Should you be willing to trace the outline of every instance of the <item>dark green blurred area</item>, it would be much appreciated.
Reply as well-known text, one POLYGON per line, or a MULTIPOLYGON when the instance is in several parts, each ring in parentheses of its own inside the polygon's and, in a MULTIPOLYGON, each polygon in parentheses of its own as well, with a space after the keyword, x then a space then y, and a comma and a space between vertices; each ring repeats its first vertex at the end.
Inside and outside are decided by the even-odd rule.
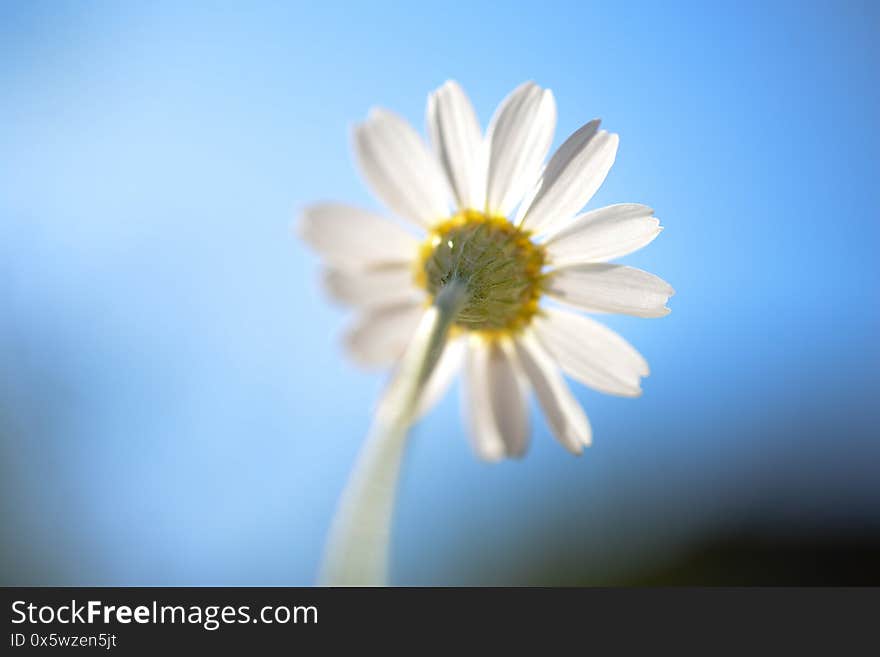
MULTIPOLYGON (((496 571, 465 572, 461 580, 480 580, 487 584, 529 586, 871 586, 880 585, 880 534, 845 530, 833 534, 820 531, 803 531, 796 534, 776 535, 744 528, 740 531, 701 536, 679 547, 674 554, 636 559, 616 559, 598 558, 588 545, 582 550, 572 545, 562 545, 551 540, 542 546, 536 544, 529 563, 525 567, 520 560, 517 573, 500 566, 496 571), (544 552, 547 558, 534 555, 544 552)), ((468 563, 464 554, 461 563, 468 563)))
POLYGON ((745 532, 741 534, 708 537, 689 546, 677 557, 643 570, 636 567, 631 574, 615 581, 605 581, 602 575, 585 568, 578 570, 560 569, 553 563, 540 564, 530 576, 536 584, 564 586, 613 585, 654 586, 699 585, 718 586, 841 586, 880 585, 880 535, 824 535, 820 533, 776 537, 745 532))
POLYGON ((780 538, 756 535, 720 537, 696 545, 682 558, 633 579, 630 583, 638 585, 815 585, 880 585, 880 536, 826 536, 815 534, 780 538))

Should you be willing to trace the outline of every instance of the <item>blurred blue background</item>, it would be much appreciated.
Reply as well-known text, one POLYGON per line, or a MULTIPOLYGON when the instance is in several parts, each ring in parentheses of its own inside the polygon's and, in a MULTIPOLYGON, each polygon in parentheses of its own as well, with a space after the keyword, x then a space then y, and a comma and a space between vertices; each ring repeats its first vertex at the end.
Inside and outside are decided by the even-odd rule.
POLYGON ((665 320, 610 319, 653 366, 641 400, 616 399, 575 386, 594 426, 595 445, 579 460, 563 452, 536 415, 532 448, 524 460, 487 466, 470 455, 453 393, 416 430, 405 468, 395 528, 393 580, 400 584, 613 583, 642 582, 709 543, 759 536, 765 544, 873 536, 880 530, 878 331, 880 8, 869 1, 815 3, 190 3, 4 2, 0 8, 0 388, 2 584, 311 584, 335 505, 366 431, 382 376, 354 370, 338 347, 345 315, 320 297, 316 260, 291 234, 297 208, 316 199, 338 199, 378 209, 352 166, 347 131, 374 104, 395 109, 422 129, 425 95, 449 77, 465 85, 484 124, 503 95, 526 78, 554 89, 560 113, 556 143, 595 115, 622 137, 617 163, 591 207, 625 201, 650 203, 667 228, 658 241, 626 261, 667 278, 678 290, 665 320))

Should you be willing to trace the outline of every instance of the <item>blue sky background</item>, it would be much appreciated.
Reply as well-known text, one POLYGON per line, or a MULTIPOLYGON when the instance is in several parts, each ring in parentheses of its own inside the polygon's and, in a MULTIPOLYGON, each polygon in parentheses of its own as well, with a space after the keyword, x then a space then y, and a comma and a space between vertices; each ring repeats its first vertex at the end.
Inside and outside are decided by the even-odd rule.
POLYGON ((650 203, 667 228, 658 241, 626 262, 657 273, 677 288, 669 318, 608 320, 643 352, 653 367, 640 400, 610 398, 576 386, 594 427, 594 447, 576 460, 555 444, 538 416, 528 458, 492 466, 474 460, 460 426, 457 390, 415 432, 405 469, 395 530, 393 580, 399 583, 507 583, 527 581, 529 567, 541 560, 594 563, 611 581, 684 549, 693 538, 746 519, 770 529, 877 527, 880 505, 878 297, 880 56, 880 10, 875 2, 729 3, 188 3, 3 2, 0 14, 0 416, 3 584, 311 584, 330 518, 364 434, 382 376, 358 371, 345 361, 337 343, 345 315, 322 300, 316 281, 317 261, 290 233, 297 208, 316 199, 338 199, 377 208, 352 166, 347 131, 375 104, 395 109, 422 128, 426 93, 450 77, 463 83, 485 125, 500 98, 526 78, 553 89, 560 109, 556 142, 596 115, 622 137, 616 165, 590 207, 626 201, 650 203))

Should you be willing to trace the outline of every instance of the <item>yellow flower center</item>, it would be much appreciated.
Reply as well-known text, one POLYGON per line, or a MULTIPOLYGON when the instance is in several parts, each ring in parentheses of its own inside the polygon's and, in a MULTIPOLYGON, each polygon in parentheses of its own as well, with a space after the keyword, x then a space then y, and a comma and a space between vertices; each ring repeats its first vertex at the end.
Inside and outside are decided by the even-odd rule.
POLYGON ((416 280, 433 298, 444 285, 455 279, 467 285, 467 299, 456 317, 454 324, 461 329, 483 332, 490 338, 515 333, 527 326, 537 312, 543 281, 542 269, 545 263, 545 249, 531 240, 529 233, 515 226, 503 217, 490 215, 473 210, 464 210, 435 226, 421 247, 416 272, 416 280))

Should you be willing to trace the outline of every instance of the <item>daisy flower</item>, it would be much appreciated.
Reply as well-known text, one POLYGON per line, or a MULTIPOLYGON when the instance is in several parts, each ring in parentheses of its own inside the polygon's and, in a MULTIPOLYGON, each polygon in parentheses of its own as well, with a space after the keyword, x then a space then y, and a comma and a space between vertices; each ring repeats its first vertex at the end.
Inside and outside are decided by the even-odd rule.
MULTIPOLYGON (((396 370, 377 414, 387 426, 398 425, 396 444, 401 450, 406 427, 440 400, 458 373, 463 373, 463 403, 473 449, 480 458, 493 461, 523 455, 529 442, 528 397, 533 392, 555 438, 574 455, 591 443, 591 427, 562 375, 605 393, 624 396, 641 395, 640 379, 649 373, 645 359, 621 336, 582 313, 619 313, 644 317, 664 317, 673 288, 658 277, 635 268, 609 263, 650 243, 662 230, 650 207, 627 202, 579 214, 603 182, 614 161, 619 140, 593 120, 574 132, 545 164, 557 121, 553 93, 529 81, 517 88, 499 104, 484 137, 472 105, 459 85, 450 80, 429 96, 427 106, 428 145, 406 121, 390 111, 375 108, 353 131, 356 161, 368 185, 400 223, 362 209, 336 203, 316 204, 305 209, 299 225, 301 237, 324 258, 323 284, 332 298, 355 309, 356 316, 344 339, 351 357, 361 365, 396 370)), ((368 449, 361 464, 391 461, 395 473, 400 453, 386 446, 368 449)), ((371 529, 362 527, 348 537, 348 558, 368 546, 371 529)), ((356 506, 371 484, 356 471, 346 505, 356 506)), ((379 488, 393 491, 396 474, 390 474, 379 488)), ((390 519, 390 496, 379 505, 390 519)))

